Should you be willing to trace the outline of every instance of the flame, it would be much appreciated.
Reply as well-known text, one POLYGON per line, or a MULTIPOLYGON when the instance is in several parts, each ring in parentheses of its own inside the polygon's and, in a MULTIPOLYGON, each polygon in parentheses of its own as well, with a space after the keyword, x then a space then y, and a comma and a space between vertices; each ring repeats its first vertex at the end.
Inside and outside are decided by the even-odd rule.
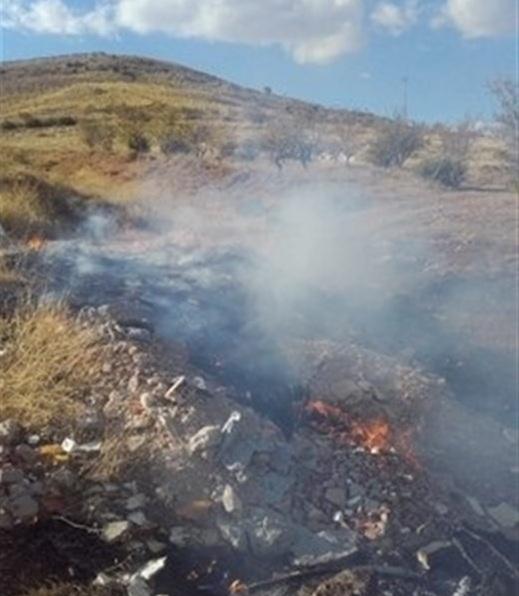
POLYGON ((319 429, 334 436, 340 442, 347 444, 362 447, 374 455, 395 452, 395 442, 392 430, 388 421, 380 417, 372 420, 362 421, 355 419, 339 407, 320 400, 313 400, 306 404, 305 411, 311 418, 315 426, 319 429))
POLYGON ((29 237, 29 238, 26 242, 26 246, 31 250, 38 251, 42 250, 45 246, 46 245, 46 241, 43 237, 36 234, 29 237))

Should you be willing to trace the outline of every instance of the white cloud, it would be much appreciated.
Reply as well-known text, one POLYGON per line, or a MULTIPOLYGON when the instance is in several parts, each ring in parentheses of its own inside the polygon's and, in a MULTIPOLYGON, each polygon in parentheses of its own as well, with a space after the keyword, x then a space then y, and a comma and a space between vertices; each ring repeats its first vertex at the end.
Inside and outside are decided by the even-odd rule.
POLYGON ((447 0, 440 12, 433 21, 434 26, 451 25, 460 31, 465 38, 495 37, 513 32, 517 24, 517 0, 447 0))
POLYGON ((408 0, 405 4, 401 5, 386 1, 380 2, 376 5, 371 15, 371 20, 378 26, 386 30, 393 35, 397 36, 401 34, 416 23, 418 19, 418 2, 415 0, 408 0))
POLYGON ((278 45, 285 49, 297 62, 323 64, 331 61, 346 53, 357 51, 363 44, 363 0, 111 0, 86 11, 73 11, 64 0, 4 0, 3 17, 3 26, 42 33, 69 34, 94 33, 106 35, 122 29, 145 34, 159 32, 181 37, 259 45, 278 45))
POLYGON ((111 8, 107 3, 98 4, 91 10, 84 12, 73 11, 63 0, 36 0, 32 2, 28 2, 21 0, 9 0, 1 5, 1 25, 5 28, 20 29, 38 33, 49 34, 76 35, 83 34, 110 35, 114 30, 111 20, 111 8))

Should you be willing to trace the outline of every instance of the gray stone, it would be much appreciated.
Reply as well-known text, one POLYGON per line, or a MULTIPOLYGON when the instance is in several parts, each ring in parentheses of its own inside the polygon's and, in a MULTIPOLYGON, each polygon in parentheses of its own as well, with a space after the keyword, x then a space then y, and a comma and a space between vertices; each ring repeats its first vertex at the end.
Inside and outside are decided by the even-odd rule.
POLYGON ((21 440, 23 436, 23 429, 19 423, 12 419, 8 419, 0 422, 0 445, 12 446, 21 440))
POLYGON ((145 526, 148 522, 147 518, 146 517, 142 511, 135 511, 128 516, 128 520, 134 524, 138 526, 145 526))
POLYGON ((151 332, 146 329, 138 327, 127 327, 126 330, 127 337, 131 340, 139 342, 146 343, 150 342, 152 338, 151 332))
POLYGON ((120 520, 111 522, 105 525, 102 531, 103 538, 109 543, 117 541, 121 538, 126 534, 130 527, 130 523, 125 520, 120 520))
POLYGON ((152 592, 144 579, 138 576, 131 578, 128 584, 127 589, 127 596, 152 596, 152 592))
POLYGON ((24 478, 24 475, 22 471, 16 468, 12 467, 5 467, 0 469, 0 484, 14 484, 23 482, 24 478))
POLYGON ((0 530, 8 530, 12 529, 13 525, 14 525, 13 520, 10 514, 6 511, 4 511, 0 510, 0 530))
POLYGON ((304 527, 298 526, 296 529, 294 542, 291 548, 294 566, 312 566, 347 557, 356 553, 357 549, 355 542, 356 538, 356 534, 347 528, 341 528, 337 530, 329 531, 324 531, 314 534, 304 527))
POLYGON ((34 517, 38 514, 39 508, 37 501, 28 494, 21 494, 10 501, 9 508, 12 515, 16 518, 27 520, 34 517))
POLYGON ((507 503, 503 502, 497 506, 487 508, 488 512, 495 521, 501 526, 507 528, 513 528, 519 524, 519 511, 507 503))
POLYGON ((15 455, 23 462, 27 464, 32 464, 39 460, 39 454, 30 446, 26 444, 19 444, 15 449, 15 455))
POLYGON ((328 488, 325 493, 325 499, 332 504, 339 508, 343 508, 346 503, 346 495, 344 490, 340 488, 328 488))
POLYGON ((127 510, 132 511, 143 507, 146 502, 146 498, 144 494, 138 494, 128 498, 125 505, 127 510))
POLYGON ((274 512, 257 509, 249 516, 247 526, 247 533, 251 550, 255 556, 263 558, 271 558, 285 555, 288 551, 294 539, 293 525, 289 523, 280 515, 274 512))

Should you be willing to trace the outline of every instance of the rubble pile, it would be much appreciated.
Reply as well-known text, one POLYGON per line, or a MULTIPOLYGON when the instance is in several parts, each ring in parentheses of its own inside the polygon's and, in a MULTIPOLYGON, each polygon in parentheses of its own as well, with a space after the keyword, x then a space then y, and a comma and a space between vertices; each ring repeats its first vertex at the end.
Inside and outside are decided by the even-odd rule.
MULTIPOLYGON (((0 532, 11 541, 24 529, 50 524, 64 532, 77 531, 77 540, 93 540, 103 557, 94 558, 87 570, 63 551, 60 577, 78 576, 115 594, 122 589, 132 596, 155 594, 226 594, 237 593, 321 595, 336 594, 470 594, 476 586, 481 593, 507 595, 519 578, 513 557, 513 540, 517 538, 519 513, 511 503, 484 504, 464 495, 444 479, 431 476, 421 462, 420 449, 407 432, 413 419, 416 433, 426 421, 428 399, 441 390, 442 383, 387 358, 380 360, 362 348, 306 343, 306 399, 294 404, 295 430, 289 437, 271 420, 245 404, 234 388, 191 365, 183 347, 161 344, 148 321, 114 317, 109 306, 81 309, 78 319, 97 330, 106 355, 101 377, 72 436, 34 435, 10 419, 0 423, 0 532), (372 435, 372 421, 384 421, 383 430, 372 435)), ((22 593, 16 578, 2 573, 2 595, 22 593)))

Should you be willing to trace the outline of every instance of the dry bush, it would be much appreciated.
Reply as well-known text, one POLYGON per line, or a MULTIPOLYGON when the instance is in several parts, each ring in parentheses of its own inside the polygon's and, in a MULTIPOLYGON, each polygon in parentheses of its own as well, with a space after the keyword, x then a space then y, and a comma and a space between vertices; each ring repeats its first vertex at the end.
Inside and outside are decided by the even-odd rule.
POLYGON ((26 239, 33 235, 50 236, 57 232, 61 227, 74 221, 78 216, 67 197, 68 193, 67 189, 55 187, 33 177, 26 176, 10 180, 1 180, 0 185, 0 224, 8 235, 18 238, 26 239))
POLYGON ((457 158, 447 155, 443 157, 434 157, 425 159, 420 165, 418 172, 423 177, 439 184, 447 188, 458 189, 465 180, 467 169, 465 162, 457 158))
POLYGON ((94 120, 81 120, 79 126, 82 138, 86 145, 90 148, 109 152, 112 151, 116 136, 116 132, 113 126, 106 122, 102 122, 94 120))
POLYGON ((317 149, 317 142, 311 122, 306 121, 302 116, 288 116, 280 120, 273 121, 268 128, 263 139, 263 146, 279 170, 282 170, 283 166, 286 161, 297 161, 306 169, 308 165, 312 160, 317 149))
POLYGON ((100 362, 96 346, 96 339, 93 332, 80 326, 63 305, 58 303, 33 306, 28 303, 8 319, 0 320, 0 338, 5 351, 0 358, 0 409, 3 417, 11 417, 32 428, 43 428, 52 423, 58 426, 73 423, 82 409, 82 400, 96 377, 100 368, 100 362))
POLYGON ((390 167, 402 167, 405 161, 424 145, 423 131, 420 126, 408 122, 402 118, 395 118, 397 119, 385 123, 380 132, 372 143, 369 152, 371 160, 375 165, 387 168, 390 167))

